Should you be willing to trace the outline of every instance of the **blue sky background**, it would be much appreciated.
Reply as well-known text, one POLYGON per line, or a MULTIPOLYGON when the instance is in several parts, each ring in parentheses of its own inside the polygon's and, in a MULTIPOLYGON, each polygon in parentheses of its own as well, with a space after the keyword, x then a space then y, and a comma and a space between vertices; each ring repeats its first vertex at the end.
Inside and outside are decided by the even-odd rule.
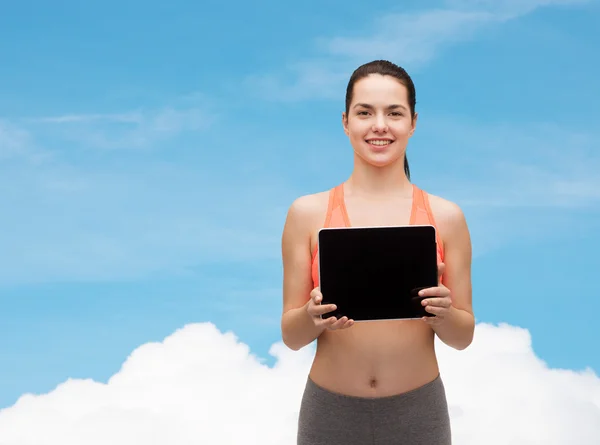
POLYGON ((299 195, 329 189, 349 176, 353 157, 340 123, 346 81, 355 67, 374 58, 387 58, 407 68, 416 83, 419 125, 408 151, 414 183, 462 205, 472 231, 474 303, 478 321, 513 324, 530 329, 535 352, 552 367, 600 370, 597 275, 600 217, 599 85, 597 81, 600 8, 598 1, 500 1, 381 2, 367 8, 364 2, 196 2, 108 1, 100 2, 4 2, 0 16, 0 210, 0 407, 10 406, 25 392, 47 392, 71 376, 106 381, 137 345, 160 340, 188 322, 212 321, 222 330, 233 330, 255 353, 269 361, 268 349, 280 339, 281 283, 280 238, 287 207, 299 195))

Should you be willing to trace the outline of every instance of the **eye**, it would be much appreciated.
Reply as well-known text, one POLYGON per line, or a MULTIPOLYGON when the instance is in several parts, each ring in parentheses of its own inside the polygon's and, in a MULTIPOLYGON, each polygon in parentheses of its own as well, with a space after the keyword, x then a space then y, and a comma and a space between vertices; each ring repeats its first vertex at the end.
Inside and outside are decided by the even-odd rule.
POLYGON ((399 112, 392 112, 391 114, 394 116, 403 116, 403 114, 399 112))
POLYGON ((361 111, 357 112, 357 115, 366 115, 369 113, 366 111, 361 111))

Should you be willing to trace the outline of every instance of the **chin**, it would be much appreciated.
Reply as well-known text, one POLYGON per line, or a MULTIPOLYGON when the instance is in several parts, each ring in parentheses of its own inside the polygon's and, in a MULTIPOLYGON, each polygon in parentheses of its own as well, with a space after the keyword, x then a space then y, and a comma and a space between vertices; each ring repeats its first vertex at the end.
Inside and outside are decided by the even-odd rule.
POLYGON ((402 156, 395 153, 372 153, 361 153, 357 156, 364 162, 372 166, 380 168, 386 167, 394 164, 401 161, 402 156))

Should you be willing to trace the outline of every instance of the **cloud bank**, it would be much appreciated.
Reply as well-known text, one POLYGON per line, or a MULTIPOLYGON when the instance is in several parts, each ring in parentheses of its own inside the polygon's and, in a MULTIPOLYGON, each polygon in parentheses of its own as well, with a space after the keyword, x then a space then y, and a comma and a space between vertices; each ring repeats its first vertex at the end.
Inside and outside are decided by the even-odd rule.
MULTIPOLYGON (((119 371, 106 384, 88 380, 67 380, 50 393, 41 395, 23 395, 14 406, 0 411, 0 443, 4 445, 55 445, 154 444, 293 445, 295 441, 297 416, 304 383, 314 352, 310 346, 294 354, 280 343, 273 345, 270 352, 277 359, 274 367, 268 367, 231 333, 221 333, 211 322, 185 326, 161 342, 142 345, 129 356, 119 371)), ((600 440, 600 379, 591 371, 550 369, 534 355, 528 331, 507 325, 496 326, 479 324, 476 329, 475 341, 467 351, 454 351, 438 342, 437 347, 450 405, 454 440, 457 445, 495 444, 596 445, 600 440)))

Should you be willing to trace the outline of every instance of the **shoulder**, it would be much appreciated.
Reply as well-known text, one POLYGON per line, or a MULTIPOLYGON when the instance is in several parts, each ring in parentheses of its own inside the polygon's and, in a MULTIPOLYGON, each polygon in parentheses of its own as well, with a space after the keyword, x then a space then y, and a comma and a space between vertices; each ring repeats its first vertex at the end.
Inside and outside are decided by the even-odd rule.
POLYGON ((292 202, 288 212, 292 213, 295 215, 303 217, 309 217, 327 208, 329 197, 329 191, 316 192, 318 193, 304 195, 297 198, 292 202))
POLYGON ((329 190, 315 193, 304 195, 295 199, 290 206, 287 213, 286 226, 291 226, 298 229, 312 230, 315 225, 322 224, 326 215, 329 199, 329 190))
POLYGON ((463 211, 458 204, 442 197, 427 193, 429 200, 429 204, 437 225, 445 241, 453 239, 460 239, 468 235, 468 230, 465 216, 463 211))

